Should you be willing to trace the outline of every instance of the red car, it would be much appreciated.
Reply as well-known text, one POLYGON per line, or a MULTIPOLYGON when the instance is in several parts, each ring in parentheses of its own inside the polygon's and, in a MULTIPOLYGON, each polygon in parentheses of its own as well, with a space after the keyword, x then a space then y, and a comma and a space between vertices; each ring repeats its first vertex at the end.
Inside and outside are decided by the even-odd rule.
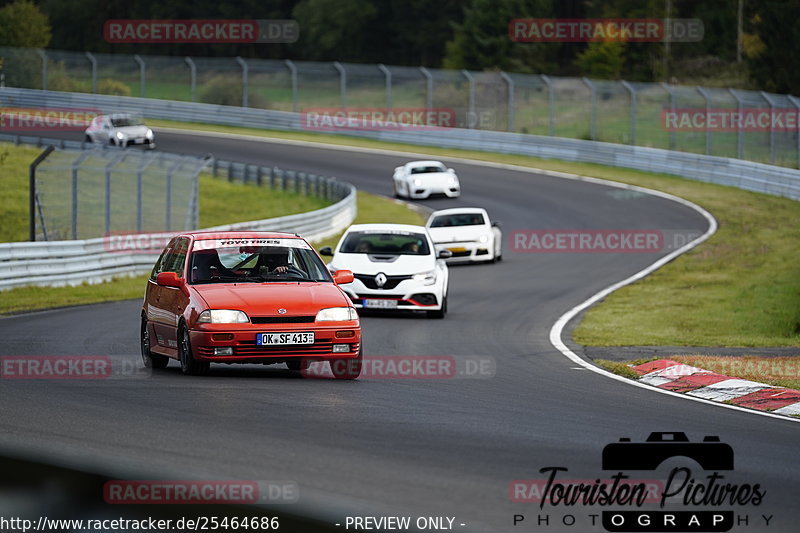
POLYGON ((304 371, 310 361, 328 360, 334 377, 341 379, 356 379, 361 371, 362 355, 360 322, 351 301, 337 285, 353 282, 353 273, 343 269, 331 275, 317 253, 303 238, 292 234, 260 232, 192 232, 173 237, 156 262, 148 281, 141 314, 141 346, 143 362, 147 368, 165 368, 171 358, 178 360, 184 374, 205 374, 211 363, 286 363, 291 370, 304 371))

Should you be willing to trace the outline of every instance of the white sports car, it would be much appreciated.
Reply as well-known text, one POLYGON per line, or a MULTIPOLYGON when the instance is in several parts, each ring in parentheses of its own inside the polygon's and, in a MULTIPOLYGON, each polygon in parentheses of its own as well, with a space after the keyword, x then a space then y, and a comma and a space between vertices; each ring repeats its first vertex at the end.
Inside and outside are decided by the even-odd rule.
POLYGON ((95 117, 85 131, 85 140, 89 142, 113 145, 123 147, 134 145, 145 145, 149 148, 155 148, 154 135, 152 130, 144 124, 140 118, 126 113, 103 115, 95 117))
POLYGON ((433 196, 459 197, 461 192, 459 180, 453 169, 447 167, 439 161, 413 161, 394 169, 393 182, 394 194, 397 198, 401 196, 408 199, 423 199, 433 196))
POLYGON ((442 318, 446 315, 449 274, 445 261, 450 255, 449 251, 437 252, 425 227, 400 224, 364 224, 351 226, 341 238, 334 252, 329 246, 320 250, 320 255, 333 255, 328 267, 332 270, 346 268, 352 270, 355 278, 352 283, 341 285, 357 308, 369 309, 426 311, 429 317, 442 318))
POLYGON ((481 208, 453 208, 433 212, 427 221, 426 225, 438 251, 449 250, 452 254, 452 260, 485 261, 495 262, 502 260, 502 232, 497 222, 490 221, 487 211, 481 208))

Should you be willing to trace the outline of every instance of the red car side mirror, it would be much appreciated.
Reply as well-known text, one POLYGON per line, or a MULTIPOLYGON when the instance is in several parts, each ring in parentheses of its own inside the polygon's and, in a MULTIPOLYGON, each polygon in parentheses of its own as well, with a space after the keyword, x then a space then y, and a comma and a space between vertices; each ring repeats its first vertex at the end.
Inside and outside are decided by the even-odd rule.
POLYGON ((334 282, 337 284, 343 284, 352 283, 354 280, 354 275, 352 271, 348 270, 336 270, 333 275, 334 282))
POLYGON ((177 273, 173 272, 162 272, 157 275, 156 281, 157 285, 161 286, 179 288, 183 287, 183 281, 178 277, 177 273))

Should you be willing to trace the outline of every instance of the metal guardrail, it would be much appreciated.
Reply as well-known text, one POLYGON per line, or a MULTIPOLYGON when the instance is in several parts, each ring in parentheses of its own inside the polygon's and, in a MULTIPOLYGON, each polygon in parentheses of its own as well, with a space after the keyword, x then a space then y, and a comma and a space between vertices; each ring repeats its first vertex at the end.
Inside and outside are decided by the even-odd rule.
MULTIPOLYGON (((663 173, 696 180, 732 186, 748 190, 800 200, 800 171, 733 158, 678 152, 668 150, 566 138, 492 131, 460 129, 441 129, 430 131, 402 131, 340 130, 335 133, 364 138, 427 146, 515 154, 550 159, 601 164, 643 171, 663 173)), ((141 98, 32 90, 28 89, 0 88, 0 104, 24 107, 55 107, 96 108, 105 113, 124 111, 137 112, 148 118, 287 131, 306 131, 302 126, 301 115, 289 112, 141 98)))
MULTIPOLYGON (((176 233, 133 233, 129 234, 114 234, 103 237, 84 240, 0 243, 0 290, 29 285, 50 286, 74 285, 86 282, 95 283, 119 276, 145 273, 149 271, 166 243, 176 233)), ((215 160, 212 168, 215 173, 224 173, 227 179, 267 184, 267 180, 276 187, 319 195, 337 202, 332 205, 309 212, 267 219, 206 228, 213 231, 235 231, 239 230, 287 232, 300 234, 310 241, 318 241, 334 235, 347 228, 356 216, 356 190, 354 186, 331 178, 282 169, 215 160)), ((42 146, 50 143, 44 138, 0 135, 0 139, 42 146)), ((65 140, 64 147, 78 147, 83 143, 65 140)))

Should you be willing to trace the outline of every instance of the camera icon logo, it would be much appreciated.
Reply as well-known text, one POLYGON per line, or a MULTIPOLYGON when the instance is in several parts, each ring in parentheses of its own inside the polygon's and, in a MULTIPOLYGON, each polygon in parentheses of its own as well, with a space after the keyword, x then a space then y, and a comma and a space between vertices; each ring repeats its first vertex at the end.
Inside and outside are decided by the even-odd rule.
POLYGON ((705 436, 702 442, 691 442, 684 432, 652 432, 644 442, 631 442, 631 438, 621 438, 619 442, 607 444, 604 448, 602 454, 602 469, 607 470, 655 470, 664 461, 673 457, 686 457, 694 460, 705 470, 734 470, 734 453, 731 446, 721 442, 718 436, 705 436))

